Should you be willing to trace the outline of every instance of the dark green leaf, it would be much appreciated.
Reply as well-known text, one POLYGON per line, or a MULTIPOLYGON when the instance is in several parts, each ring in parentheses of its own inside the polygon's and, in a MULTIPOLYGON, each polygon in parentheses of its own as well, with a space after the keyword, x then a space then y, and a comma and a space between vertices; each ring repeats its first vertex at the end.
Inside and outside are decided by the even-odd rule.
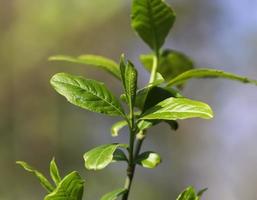
POLYGON ((64 179, 60 182, 55 190, 51 193, 47 195, 44 199, 45 200, 81 200, 83 195, 84 186, 84 182, 81 178, 79 174, 77 172, 73 172, 68 175, 64 177, 64 179))
POLYGON ((117 198, 127 192, 127 190, 123 188, 118 188, 120 189, 117 189, 111 192, 104 195, 101 199, 102 200, 117 200, 117 198))
POLYGON ((146 119, 150 120, 154 119, 171 120, 183 119, 199 117, 200 118, 209 119, 213 117, 213 113, 210 107, 206 104, 202 102, 196 101, 191 100, 186 98, 175 98, 171 97, 169 98, 164 100, 159 103, 145 112, 141 118, 145 120, 146 119))
POLYGON ((33 173, 39 180, 41 185, 49 192, 51 192, 55 189, 54 188, 52 185, 43 174, 36 170, 32 167, 26 163, 22 161, 17 161, 16 163, 23 167, 26 171, 33 173))
POLYGON ((133 108, 135 103, 137 86, 137 71, 131 62, 126 63, 124 55, 123 54, 121 58, 120 67, 121 75, 125 92, 126 96, 126 99, 131 109, 132 108, 133 108))
MULTIPOLYGON (((185 55, 184 54, 174 50, 166 50, 161 53, 159 57, 159 61, 157 71, 163 76, 166 81, 168 81, 186 71, 190 70, 194 68, 194 65, 190 58, 189 58, 185 55)), ((140 56, 140 60, 147 70, 151 71, 151 69, 153 65, 154 55, 152 54, 147 54, 149 55, 144 55, 140 56)))
POLYGON ((178 200, 198 200, 196 194, 195 195, 195 190, 194 188, 190 186, 191 187, 189 187, 181 193, 177 199, 178 200))
POLYGON ((53 158, 51 162, 50 163, 50 174, 52 179, 56 185, 56 186, 61 182, 61 178, 59 172, 59 171, 54 158, 53 158))
POLYGON ((161 48, 170 30, 174 23, 175 19, 175 14, 171 8, 162 0, 133 0, 132 9, 132 26, 143 40, 154 50, 157 51, 161 48))
POLYGON ((149 152, 145 152, 139 155, 136 160, 136 163, 146 168, 154 168, 161 163, 161 159, 159 155, 157 153, 148 151, 149 152))
POLYGON ((113 161, 126 161, 127 162, 128 161, 127 157, 124 152, 120 149, 116 149, 113 155, 113 161))
POLYGON ((207 69, 201 68, 203 69, 195 69, 187 71, 181 74, 170 81, 167 85, 168 86, 174 86, 182 84, 188 80, 194 78, 222 78, 229 79, 242 82, 245 83, 251 83, 257 85, 257 81, 249 79, 246 77, 239 76, 234 74, 219 70, 211 69, 207 69))
POLYGON ((63 55, 56 55, 58 56, 53 56, 48 59, 51 61, 65 61, 75 63, 84 64, 101 68, 109 72, 116 77, 116 78, 121 79, 120 73, 119 66, 116 62, 112 60, 101 56, 93 55, 82 55, 78 57, 75 57, 63 55))
POLYGON ((199 198, 199 200, 201 196, 202 198, 202 196, 208 189, 209 188, 205 188, 201 190, 197 193, 197 195, 199 198))
POLYGON ((119 135, 119 131, 123 128, 128 125, 127 122, 128 121, 122 120, 124 121, 119 121, 114 124, 113 125, 111 128, 111 133, 113 137, 117 137, 119 135))
POLYGON ((87 109, 94 112, 97 112, 113 116, 118 116, 116 115, 124 116, 124 112, 119 102, 111 93, 106 87, 103 83, 94 80, 86 79, 78 76, 74 76, 66 73, 58 73, 52 77, 51 82, 52 85, 58 93, 66 97, 67 100, 71 103, 82 108, 87 109))
POLYGON ((106 144, 108 145, 103 145, 95 148, 91 150, 84 154, 84 158, 85 164, 86 169, 91 170, 100 170, 104 168, 108 165, 113 161, 114 153, 119 147, 127 147, 127 145, 123 144, 106 144))

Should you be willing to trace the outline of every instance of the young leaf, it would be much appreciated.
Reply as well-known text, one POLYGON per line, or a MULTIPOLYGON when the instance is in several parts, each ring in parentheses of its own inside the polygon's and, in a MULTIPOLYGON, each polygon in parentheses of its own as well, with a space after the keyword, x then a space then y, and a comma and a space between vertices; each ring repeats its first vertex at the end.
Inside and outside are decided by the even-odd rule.
POLYGON ((82 55, 78 57, 75 57, 63 55, 57 55, 49 58, 50 61, 65 61, 75 63, 84 64, 101 68, 107 71, 116 77, 116 78, 121 79, 120 73, 119 66, 116 62, 112 60, 101 56, 93 55, 82 55))
POLYGON ((106 144, 108 145, 103 145, 95 148, 91 150, 84 154, 84 158, 85 164, 86 169, 91 170, 100 170, 104 168, 108 165, 113 161, 114 153, 119 147, 126 147, 126 145, 124 144, 106 144))
MULTIPOLYGON (((157 71, 163 76, 166 81, 168 81, 182 73, 186 71, 190 70, 194 68, 194 65, 191 59, 184 54, 180 52, 173 50, 166 50, 161 53, 159 57, 159 61, 157 71)), ((141 54, 140 59, 145 68, 150 71, 153 65, 154 56, 153 54, 149 54, 147 55, 142 55, 141 54)))
POLYGON ((196 101, 191 100, 186 98, 175 98, 171 97, 169 98, 164 100, 159 103, 145 112, 141 118, 142 119, 154 119, 171 120, 184 119, 193 118, 197 117, 205 119, 209 119, 213 117, 213 113, 211 108, 206 104, 202 102, 196 101))
POLYGON ((154 50, 157 51, 161 48, 171 28, 175 21, 175 14, 171 8, 162 0, 133 0, 132 7, 132 26, 139 35, 144 41, 147 44, 154 50))
POLYGON ((198 200, 197 196, 196 195, 195 190, 194 188, 190 186, 191 187, 185 188, 187 189, 183 191, 176 200, 198 200))
POLYGON ((136 160, 136 163, 146 168, 154 168, 161 163, 161 158, 157 153, 148 151, 149 152, 145 152, 139 155, 136 160))
POLYGON ((54 75, 51 80, 51 84, 58 93, 66 97, 67 100, 71 103, 82 108, 87 109, 94 112, 97 112, 113 116, 124 116, 124 112, 119 102, 111 93, 106 87, 103 83, 93 80, 87 79, 77 76, 72 75, 65 73, 59 73, 54 75))
POLYGON ((43 174, 36 170, 32 167, 26 163, 22 161, 18 161, 16 163, 18 164, 22 167, 27 171, 32 173, 39 179, 40 183, 48 192, 52 192, 54 189, 54 187, 52 185, 43 174))
POLYGON ((125 92, 126 96, 126 99, 131 109, 132 107, 133 109, 135 102, 137 86, 137 72, 135 68, 132 63, 128 62, 127 64, 124 57, 124 55, 122 55, 120 65, 121 76, 125 92))
POLYGON ((119 135, 119 131, 126 126, 127 126, 127 121, 123 120, 124 121, 119 121, 112 125, 111 130, 111 134, 113 137, 117 137, 119 135))
POLYGON ((190 79, 195 78, 222 78, 229 79, 242 82, 245 83, 249 83, 257 85, 257 81, 249 79, 246 77, 239 76, 231 73, 226 72, 221 70, 218 70, 201 68, 199 69, 195 69, 187 71, 181 74, 173 79, 169 82, 168 82, 167 86, 174 86, 179 85, 185 82, 190 79))
POLYGON ((59 171, 54 158, 53 158, 51 162, 50 163, 50 173, 51 177, 56 185, 56 186, 61 182, 61 178, 59 172, 59 171))
POLYGON ((47 195, 44 199, 45 200, 81 200, 83 195, 84 186, 84 182, 78 173, 74 171, 66 176, 64 178, 58 185, 56 189, 51 193, 47 195))
POLYGON ((207 188, 203 188, 205 189, 200 189, 202 190, 198 191, 197 195, 199 198, 199 200, 201 196, 202 198, 202 195, 209 189, 207 188))
POLYGON ((117 189, 111 192, 104 195, 100 200, 117 200, 117 198, 127 192, 127 189, 123 188, 118 188, 120 189, 117 189))

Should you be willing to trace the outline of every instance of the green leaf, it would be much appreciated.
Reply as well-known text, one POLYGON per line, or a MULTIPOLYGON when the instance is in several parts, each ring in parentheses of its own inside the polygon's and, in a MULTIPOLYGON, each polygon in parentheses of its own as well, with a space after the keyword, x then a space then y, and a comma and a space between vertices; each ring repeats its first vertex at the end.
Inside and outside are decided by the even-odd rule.
POLYGON ((54 157, 50 163, 50 174, 52 179, 56 185, 57 186, 61 181, 61 179, 58 168, 55 161, 55 159, 54 157))
POLYGON ((199 200, 201 196, 202 198, 202 195, 209 189, 207 188, 203 188, 205 189, 200 189, 202 190, 198 191, 197 195, 199 198, 199 200))
POLYGON ((45 200, 81 200, 83 195, 84 185, 84 179, 83 181, 78 173, 74 171, 66 176, 64 178, 58 185, 56 189, 51 193, 47 195, 44 199, 45 200))
POLYGON ((245 83, 249 83, 257 85, 257 81, 249 79, 246 77, 239 76, 234 74, 219 70, 211 69, 199 68, 201 69, 195 69, 187 71, 181 74, 173 79, 169 82, 168 82, 167 86, 174 86, 179 85, 185 82, 190 79, 195 78, 222 78, 229 79, 242 82, 245 83))
POLYGON ((128 61, 128 63, 126 63, 124 55, 122 55, 121 58, 120 67, 121 75, 125 92, 126 96, 126 99, 131 109, 132 108, 133 108, 135 103, 137 86, 137 71, 132 63, 128 61))
POLYGON ((48 192, 52 192, 54 189, 54 187, 52 185, 43 174, 36 170, 25 162, 21 161, 17 161, 16 163, 18 164, 22 167, 27 171, 32 173, 39 179, 40 183, 48 192))
POLYGON ((186 98, 175 98, 171 97, 169 98, 164 100, 159 103, 145 112, 141 118, 142 119, 154 119, 171 120, 184 119, 193 118, 197 117, 205 119, 209 119, 213 117, 213 113, 210 107, 206 104, 202 102, 196 101, 191 100, 186 98))
POLYGON ((91 150, 84 154, 84 158, 85 164, 86 169, 91 170, 100 170, 104 168, 108 165, 113 161, 114 153, 119 147, 127 147, 127 145, 123 144, 106 144, 108 145, 103 145, 95 148, 91 150))
POLYGON ((161 163, 161 158, 158 154, 154 152, 148 151, 149 152, 145 152, 139 155, 136 160, 136 163, 146 168, 154 168, 161 163))
POLYGON ((117 137, 119 135, 119 131, 123 128, 128 125, 127 121, 123 120, 121 121, 119 121, 112 125, 111 130, 111 134, 113 137, 117 137))
POLYGON ((117 200, 117 198, 127 192, 128 191, 124 188, 120 188, 118 189, 117 189, 111 192, 104 195, 101 199, 102 200, 117 200))
MULTIPOLYGON (((157 71, 163 76, 166 81, 168 81, 186 71, 190 70, 194 68, 194 65, 190 58, 188 57, 184 54, 180 52, 173 50, 166 50, 161 53, 159 57, 159 61, 157 71)), ((147 70, 151 71, 151 69, 153 65, 154 56, 153 54, 150 54, 146 55, 142 55, 140 56, 140 60, 147 70)))
POLYGON ((124 116, 124 112, 119 102, 111 93, 106 87, 103 83, 93 80, 87 79, 77 76, 72 75, 65 73, 58 73, 51 78, 51 83, 55 90, 60 94, 66 97, 67 100, 71 103, 82 108, 87 109, 91 111, 105 114, 113 116, 118 116, 116 115, 124 116))
POLYGON ((196 195, 195 190, 194 188, 190 186, 191 187, 189 187, 181 193, 177 199, 175 200, 198 200, 196 195))
POLYGON ((112 60, 101 56, 93 55, 82 55, 78 57, 75 57, 63 55, 57 55, 49 58, 50 61, 65 61, 75 63, 84 64, 101 68, 107 71, 116 77, 116 78, 121 79, 120 73, 119 66, 116 62, 112 60))
POLYGON ((154 50, 157 51, 162 47, 169 32, 175 21, 175 14, 171 8, 162 0, 133 0, 132 9, 132 26, 134 29, 144 41, 146 43, 154 50))
POLYGON ((124 152, 120 149, 116 149, 113 155, 113 159, 114 163, 116 161, 126 161, 127 162, 128 161, 127 157, 124 152))

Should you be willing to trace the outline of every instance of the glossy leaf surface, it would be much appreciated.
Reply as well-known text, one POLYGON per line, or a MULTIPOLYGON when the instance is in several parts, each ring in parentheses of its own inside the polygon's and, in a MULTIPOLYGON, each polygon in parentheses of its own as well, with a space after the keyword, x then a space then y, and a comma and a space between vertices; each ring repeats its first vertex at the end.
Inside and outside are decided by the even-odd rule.
POLYGON ((108 145, 103 145, 95 148, 91 150, 84 154, 84 158, 85 164, 86 169, 91 170, 100 170, 104 168, 108 165, 113 161, 114 153, 119 147, 126 147, 126 145, 122 144, 106 144, 108 145))
POLYGON ((137 71, 131 62, 126 62, 124 56, 121 57, 120 67, 121 75, 124 88, 127 102, 129 104, 130 108, 133 108, 135 103, 137 87, 137 71))
POLYGON ((181 74, 173 79, 169 82, 168 82, 167 86, 174 86, 182 84, 186 81, 193 78, 221 78, 233 80, 242 82, 243 83, 249 83, 257 85, 257 81, 256 80, 252 80, 246 77, 240 76, 230 73, 221 70, 209 69, 202 68, 198 69, 195 69, 187 71, 181 74))
POLYGON ((82 55, 78 57, 75 57, 63 55, 57 55, 49 58, 50 61, 64 61, 73 63, 84 64, 91 66, 94 66, 103 69, 107 71, 119 79, 121 78, 120 74, 119 65, 114 61, 108 58, 102 57, 103 56, 91 55, 82 55))
POLYGON ((59 172, 59 171, 54 158, 53 158, 51 162, 50 163, 50 174, 52 179, 55 183, 57 185, 61 182, 61 178, 59 172))
POLYGON ((175 14, 171 8, 162 0, 133 0, 132 7, 132 28, 136 31, 146 44, 148 44, 153 50, 158 51, 162 46, 170 30, 174 23, 175 19, 175 14))
POLYGON ((195 190, 194 188, 190 186, 191 187, 189 187, 181 193, 177 199, 178 200, 198 200, 198 197, 196 195, 195 190))
POLYGON ((146 168, 154 168, 161 163, 161 158, 157 153, 148 151, 149 152, 145 152, 141 154, 140 154, 136 160, 137 164, 138 164, 146 168))
POLYGON ((103 83, 93 80, 87 79, 77 76, 72 75, 65 73, 58 73, 52 77, 51 82, 52 85, 57 92, 65 97, 71 103, 82 108, 95 112, 97 112, 113 116, 117 116, 118 115, 123 116, 124 112, 119 102, 111 93, 106 87, 103 83))
POLYGON ((119 131, 123 128, 128 125, 127 121, 123 120, 121 121, 119 121, 112 125, 111 130, 111 134, 113 137, 117 137, 119 135, 119 131))
POLYGON ((117 189, 111 192, 104 195, 100 200, 117 200, 118 197, 124 194, 127 190, 123 188, 118 188, 120 189, 117 189))
POLYGON ((73 172, 64 177, 64 178, 58 185, 56 189, 51 193, 47 195, 44 199, 45 200, 81 200, 83 195, 84 186, 84 182, 81 178, 79 174, 77 172, 73 172))
POLYGON ((147 110, 143 115, 141 119, 154 119, 171 120, 184 119, 193 118, 197 117, 205 119, 209 119, 213 117, 213 113, 210 107, 206 104, 202 102, 196 101, 191 100, 186 98, 175 98, 171 97, 169 98, 164 100, 159 103, 153 107, 147 110))

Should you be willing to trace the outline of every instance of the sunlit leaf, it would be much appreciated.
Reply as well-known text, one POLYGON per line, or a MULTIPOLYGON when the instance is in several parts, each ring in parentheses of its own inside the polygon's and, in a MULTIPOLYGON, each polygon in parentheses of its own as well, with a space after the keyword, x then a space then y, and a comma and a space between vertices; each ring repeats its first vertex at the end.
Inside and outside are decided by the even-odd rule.
POLYGON ((83 195, 84 185, 84 179, 83 181, 78 173, 74 171, 66 176, 64 178, 58 185, 56 189, 51 193, 47 195, 44 199, 45 200, 81 200, 83 195))
POLYGON ((201 69, 195 69, 187 71, 181 74, 173 79, 169 82, 168 82, 167 86, 174 86, 179 85, 185 82, 190 79, 195 78, 221 78, 233 80, 242 82, 243 83, 249 83, 257 85, 257 81, 256 80, 252 80, 246 77, 239 76, 231 73, 226 72, 221 70, 209 69, 199 68, 201 69))
POLYGON ((161 48, 175 20, 175 14, 171 8, 162 0, 133 0, 132 7, 132 26, 134 29, 144 41, 147 44, 154 50, 157 51, 161 48))
POLYGON ((61 178, 59 172, 59 171, 54 158, 53 158, 51 162, 50 163, 50 174, 53 181, 55 182, 56 186, 61 182, 61 178))
POLYGON ((191 187, 189 187, 181 193, 177 199, 175 200, 198 200, 198 197, 196 195, 195 190, 194 188, 190 186, 191 187))
POLYGON ((175 98, 171 97, 169 98, 164 100, 159 103, 145 112, 141 118, 142 119, 153 119, 172 120, 192 118, 193 118, 197 117, 205 119, 209 119, 213 117, 213 113, 211 108, 206 104, 202 102, 196 101, 191 100, 186 98, 175 98))
POLYGON ((60 94, 66 97, 67 100, 71 103, 82 108, 95 112, 97 112, 113 116, 118 116, 116 115, 124 116, 124 112, 119 102, 111 93, 106 87, 103 83, 93 80, 87 79, 77 76, 72 75, 65 73, 58 73, 51 78, 51 83, 55 90, 60 94))
POLYGON ((33 173, 39 180, 41 185, 49 192, 51 192, 55 189, 54 188, 52 185, 43 174, 32 167, 25 162, 21 161, 17 161, 16 163, 23 167, 26 171, 33 173))
POLYGON ((106 144, 108 145, 103 145, 95 148, 91 150, 84 154, 84 158, 85 164, 86 169, 91 170, 100 170, 104 168, 108 165, 113 161, 114 153, 119 147, 126 147, 126 145, 124 144, 106 144))
POLYGON ((145 152, 139 155, 136 160, 137 164, 138 164, 146 168, 154 168, 161 163, 161 158, 157 153, 148 151, 149 152, 145 152))
POLYGON ((127 63, 124 56, 125 55, 122 55, 120 64, 120 68, 122 80, 125 92, 127 103, 129 104, 130 108, 133 108, 135 103, 137 87, 137 71, 132 63, 128 61, 127 63))
POLYGON ((64 61, 74 63, 85 64, 90 66, 94 66, 100 68, 101 68, 107 71, 119 79, 121 78, 120 74, 119 65, 114 61, 108 58, 102 57, 103 56, 91 55, 82 55, 78 57, 74 57, 65 55, 55 55, 57 56, 52 56, 48 59, 51 61, 64 61))
POLYGON ((123 128, 128 125, 127 121, 123 120, 121 121, 119 121, 112 125, 111 129, 111 133, 113 137, 117 137, 119 135, 119 131, 123 128))
POLYGON ((127 192, 127 190, 123 188, 118 188, 120 189, 117 189, 111 192, 104 195, 100 200, 117 200, 117 198, 127 192))

